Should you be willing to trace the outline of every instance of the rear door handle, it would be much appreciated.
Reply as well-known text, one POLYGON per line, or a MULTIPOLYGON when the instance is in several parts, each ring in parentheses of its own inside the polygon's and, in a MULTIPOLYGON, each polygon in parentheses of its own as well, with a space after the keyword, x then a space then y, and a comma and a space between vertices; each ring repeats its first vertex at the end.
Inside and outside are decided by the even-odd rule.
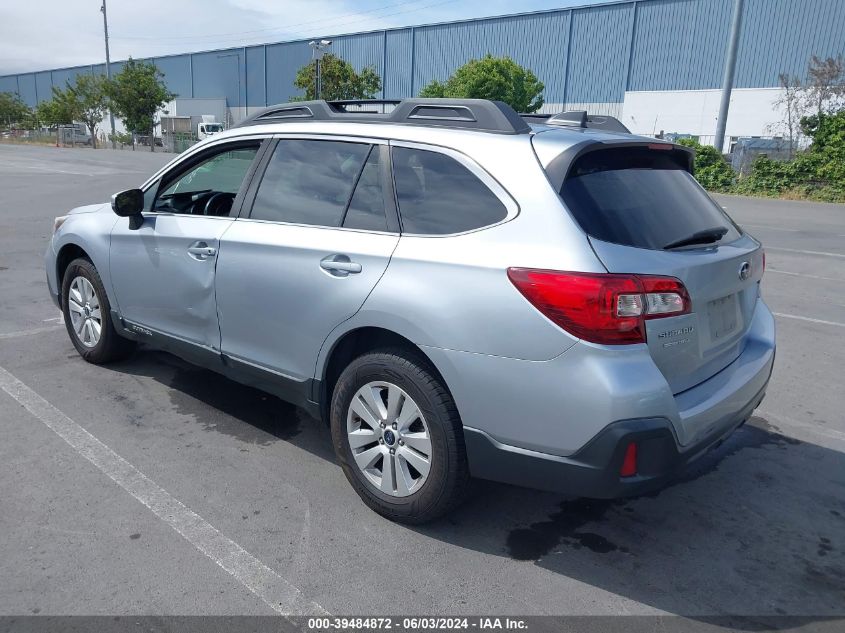
POLYGON ((202 261, 215 256, 217 252, 215 248, 211 247, 204 241, 199 241, 191 245, 186 251, 195 259, 202 261))
POLYGON ((341 254, 335 254, 323 258, 320 262, 320 267, 325 270, 331 275, 339 277, 345 277, 351 274, 357 274, 362 272, 362 266, 358 263, 352 262, 348 256, 341 254))

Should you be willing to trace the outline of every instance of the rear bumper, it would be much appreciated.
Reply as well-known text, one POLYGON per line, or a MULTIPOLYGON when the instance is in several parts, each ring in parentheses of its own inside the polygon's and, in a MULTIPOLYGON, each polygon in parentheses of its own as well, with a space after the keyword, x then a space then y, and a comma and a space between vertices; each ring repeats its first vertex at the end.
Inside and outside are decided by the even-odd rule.
POLYGON ((648 418, 625 420, 610 424, 577 453, 567 457, 557 456, 501 444, 482 431, 466 428, 464 432, 471 473, 475 477, 553 492, 583 497, 606 499, 638 495, 665 486, 689 464, 720 444, 749 418, 764 397, 765 387, 736 414, 724 420, 707 435, 691 446, 682 447, 678 444, 673 425, 666 418, 648 418), (629 477, 619 477, 627 445, 637 443, 637 475, 629 477))
MULTIPOLYGON (((598 498, 610 498, 637 494, 663 485, 688 464, 722 441, 748 419, 763 398, 773 369, 775 353, 774 319, 765 304, 760 301, 742 354, 734 362, 703 383, 675 396, 661 396, 659 391, 640 390, 638 398, 618 402, 613 412, 624 412, 629 415, 616 415, 603 424, 600 416, 582 417, 591 408, 577 407, 583 413, 577 417, 572 416, 573 407, 559 404, 556 427, 547 423, 538 429, 537 436, 548 440, 547 446, 518 444, 532 436, 525 429, 536 422, 530 417, 512 418, 522 424, 522 436, 516 441, 463 421, 471 473, 477 477, 562 493, 598 498), (564 453, 554 451, 555 430, 577 428, 583 432, 590 423, 601 425, 574 450, 564 453), (619 474, 626 448, 632 442, 637 443, 638 469, 636 476, 621 478, 619 474)), ((593 379, 583 386, 586 400, 593 402, 612 402, 619 397, 621 387, 635 383, 637 376, 627 371, 628 381, 609 382, 610 388, 601 389, 602 382, 593 379)), ((578 393, 568 392, 574 401, 578 393)), ((556 392, 549 390, 552 399, 556 392)))

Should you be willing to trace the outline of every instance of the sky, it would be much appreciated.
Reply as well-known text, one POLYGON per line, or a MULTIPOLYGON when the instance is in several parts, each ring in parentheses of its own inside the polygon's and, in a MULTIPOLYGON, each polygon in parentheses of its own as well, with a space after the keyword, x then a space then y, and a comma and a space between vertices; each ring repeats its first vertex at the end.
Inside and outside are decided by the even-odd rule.
MULTIPOLYGON (((140 58, 233 46, 330 36, 385 28, 592 4, 597 0, 207 0, 107 0, 111 56, 112 61, 133 57, 140 58)), ((0 75, 99 63, 105 60, 101 0, 32 0, 21 2, 3 1, 0 10, 0 75)))

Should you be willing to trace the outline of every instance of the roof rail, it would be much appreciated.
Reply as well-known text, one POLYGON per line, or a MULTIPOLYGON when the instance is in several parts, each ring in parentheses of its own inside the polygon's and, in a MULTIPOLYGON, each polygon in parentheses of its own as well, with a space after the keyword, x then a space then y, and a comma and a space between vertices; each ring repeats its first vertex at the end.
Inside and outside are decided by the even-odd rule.
MULTIPOLYGON (((386 106, 388 105, 397 106, 402 100, 378 99, 359 99, 357 100, 344 100, 326 101, 329 105, 343 111, 348 111, 348 106, 386 106)), ((373 110, 368 110, 368 112, 377 112, 373 110)), ((353 112, 357 112, 357 110, 353 110, 353 112)))
POLYGON ((318 100, 295 102, 271 106, 249 117, 233 127, 307 120, 368 123, 374 122, 435 127, 444 127, 505 134, 530 134, 531 128, 510 106, 502 102, 478 99, 451 99, 413 98, 401 100, 358 100, 330 101, 318 100), (395 106, 391 112, 355 111, 347 108, 352 106, 389 105, 395 106))
POLYGON ((630 130, 615 117, 607 115, 591 115, 586 111, 567 111, 552 115, 546 114, 524 114, 520 116, 533 122, 559 126, 568 126, 626 133, 630 134, 630 130))

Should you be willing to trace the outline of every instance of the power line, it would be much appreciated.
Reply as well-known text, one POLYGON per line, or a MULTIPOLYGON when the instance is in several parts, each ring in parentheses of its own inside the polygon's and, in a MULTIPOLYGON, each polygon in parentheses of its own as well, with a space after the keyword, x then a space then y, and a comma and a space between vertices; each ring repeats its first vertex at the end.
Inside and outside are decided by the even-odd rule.
MULTIPOLYGON (((328 18, 323 18, 288 24, 283 28, 279 27, 212 34, 176 36, 111 36, 111 39, 149 41, 171 40, 177 42, 200 40, 230 41, 234 38, 240 38, 245 35, 268 33, 279 33, 288 34, 293 32, 290 28, 303 26, 324 24, 337 22, 345 18, 360 16, 415 3, 420 0, 405 0, 405 1, 372 9, 339 15, 328 18)), ((377 17, 387 17, 401 13, 412 12, 451 2, 453 0, 446 0, 432 5, 423 6, 378 16, 368 16, 362 17, 358 20, 352 20, 353 23, 367 20, 377 17)))

